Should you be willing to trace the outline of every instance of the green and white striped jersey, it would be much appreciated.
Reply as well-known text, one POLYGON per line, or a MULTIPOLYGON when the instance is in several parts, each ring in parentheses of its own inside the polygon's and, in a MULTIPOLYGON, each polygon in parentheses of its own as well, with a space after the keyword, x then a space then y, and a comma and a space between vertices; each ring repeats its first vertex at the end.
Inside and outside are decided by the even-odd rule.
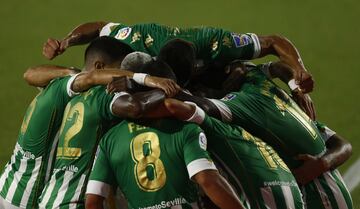
MULTIPOLYGON (((306 185, 301 187, 306 208, 311 209, 353 209, 353 204, 350 192, 348 190, 343 180, 341 175, 337 169, 330 171, 326 172, 306 185)), ((334 135, 337 134, 325 125, 319 122, 316 122, 316 126, 317 126, 325 141, 326 141, 334 135)))
POLYGON ((218 108, 222 116, 222 120, 242 127, 254 136, 259 138, 274 148, 290 169, 298 167, 303 163, 293 157, 299 154, 308 154, 316 156, 322 156, 326 151, 325 144, 320 133, 315 124, 301 109, 291 98, 288 94, 267 78, 262 69, 265 65, 258 65, 247 73, 244 83, 239 91, 230 93, 220 100, 211 100, 218 108))
POLYGON ((57 143, 56 136, 60 126, 66 104, 74 94, 69 87, 76 76, 67 76, 67 77, 55 79, 33 99, 27 110, 19 133, 17 142, 12 156, 0 178, 0 195, 8 202, 15 206, 22 208, 35 208, 39 194, 40 195, 49 172, 50 172, 53 159, 55 144, 57 143))
POLYGON ((293 175, 290 170, 284 162, 273 149, 273 148, 260 139, 253 136, 239 126, 224 123, 214 118, 205 115, 205 118, 200 126, 208 136, 209 146, 209 152, 211 153, 216 164, 230 182, 244 204, 248 208, 260 208, 265 209, 270 208, 303 209, 304 205, 302 199, 300 190, 293 175))
POLYGON ((115 119, 112 113, 111 108, 114 100, 124 93, 119 93, 112 95, 107 94, 104 86, 96 86, 70 100, 64 112, 64 116, 60 130, 59 140, 54 168, 50 181, 46 185, 40 198, 39 208, 84 208, 84 198, 85 188, 95 154, 96 148, 101 137, 105 131, 106 125, 110 124, 112 119, 115 119))

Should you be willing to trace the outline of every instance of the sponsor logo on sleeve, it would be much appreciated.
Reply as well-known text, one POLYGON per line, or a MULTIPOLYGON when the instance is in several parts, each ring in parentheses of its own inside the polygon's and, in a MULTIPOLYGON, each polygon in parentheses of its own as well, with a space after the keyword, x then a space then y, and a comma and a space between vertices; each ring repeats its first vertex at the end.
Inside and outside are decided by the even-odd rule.
POLYGON ((199 142, 200 148, 202 148, 204 150, 208 149, 207 148, 207 141, 206 137, 204 133, 200 133, 199 136, 199 142))
POLYGON ((237 96, 234 94, 228 94, 220 100, 225 101, 229 101, 235 98, 237 96))
POLYGON ((132 30, 130 27, 127 27, 120 29, 116 35, 115 38, 121 40, 123 40, 127 38, 130 34, 132 30))
POLYGON ((240 35, 240 34, 233 33, 231 34, 234 42, 234 44, 237 48, 243 46, 247 45, 251 43, 251 37, 248 35, 244 34, 240 35))

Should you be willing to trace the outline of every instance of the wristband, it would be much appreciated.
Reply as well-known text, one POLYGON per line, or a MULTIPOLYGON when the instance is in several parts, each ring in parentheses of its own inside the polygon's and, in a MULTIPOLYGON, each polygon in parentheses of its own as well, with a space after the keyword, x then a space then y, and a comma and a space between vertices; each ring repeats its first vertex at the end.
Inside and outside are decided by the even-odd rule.
POLYGON ((295 79, 291 79, 288 83, 288 85, 292 92, 293 91, 297 89, 299 89, 299 85, 296 84, 295 79))
POLYGON ((141 85, 144 85, 145 83, 145 79, 148 74, 142 73, 134 73, 133 76, 133 80, 137 83, 141 85))
POLYGON ((189 118, 184 121, 191 122, 193 122, 197 124, 202 124, 202 122, 203 122, 205 118, 205 114, 204 110, 203 110, 194 103, 192 102, 186 101, 183 103, 189 104, 195 106, 196 109, 195 110, 194 114, 189 118))

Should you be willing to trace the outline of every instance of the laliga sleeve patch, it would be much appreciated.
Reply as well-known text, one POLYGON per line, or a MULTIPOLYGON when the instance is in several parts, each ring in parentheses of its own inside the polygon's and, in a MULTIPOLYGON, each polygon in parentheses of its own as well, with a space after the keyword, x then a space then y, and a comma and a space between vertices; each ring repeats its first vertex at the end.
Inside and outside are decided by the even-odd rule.
POLYGON ((220 100, 225 101, 229 101, 235 98, 237 96, 234 94, 228 94, 220 100))
POLYGON ((234 42, 235 47, 241 47, 245 45, 251 44, 252 41, 250 36, 245 34, 239 35, 241 34, 237 34, 233 33, 231 34, 234 42))
POLYGON ((129 27, 125 27, 125 28, 120 29, 116 35, 115 38, 119 40, 125 40, 130 34, 132 30, 133 29, 129 27))
POLYGON ((200 148, 202 148, 204 150, 208 149, 207 148, 207 141, 206 137, 204 133, 200 133, 199 136, 199 142, 200 148))

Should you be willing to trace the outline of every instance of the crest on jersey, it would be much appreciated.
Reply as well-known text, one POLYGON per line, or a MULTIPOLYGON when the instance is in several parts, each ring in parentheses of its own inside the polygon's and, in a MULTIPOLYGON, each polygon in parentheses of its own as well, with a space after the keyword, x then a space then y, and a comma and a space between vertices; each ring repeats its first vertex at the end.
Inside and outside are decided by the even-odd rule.
POLYGON ((234 44, 237 48, 242 46, 247 45, 251 43, 251 37, 245 34, 240 35, 240 34, 233 33, 231 34, 234 42, 234 44))
POLYGON ((127 38, 130 34, 132 30, 130 27, 127 27, 120 29, 116 35, 115 38, 121 40, 123 40, 127 38))
POLYGON ((200 148, 202 148, 204 150, 208 149, 207 148, 207 141, 206 137, 204 133, 200 133, 199 136, 199 142, 200 148))
POLYGON ((225 101, 229 101, 235 98, 237 96, 234 94, 228 94, 220 100, 225 101))

